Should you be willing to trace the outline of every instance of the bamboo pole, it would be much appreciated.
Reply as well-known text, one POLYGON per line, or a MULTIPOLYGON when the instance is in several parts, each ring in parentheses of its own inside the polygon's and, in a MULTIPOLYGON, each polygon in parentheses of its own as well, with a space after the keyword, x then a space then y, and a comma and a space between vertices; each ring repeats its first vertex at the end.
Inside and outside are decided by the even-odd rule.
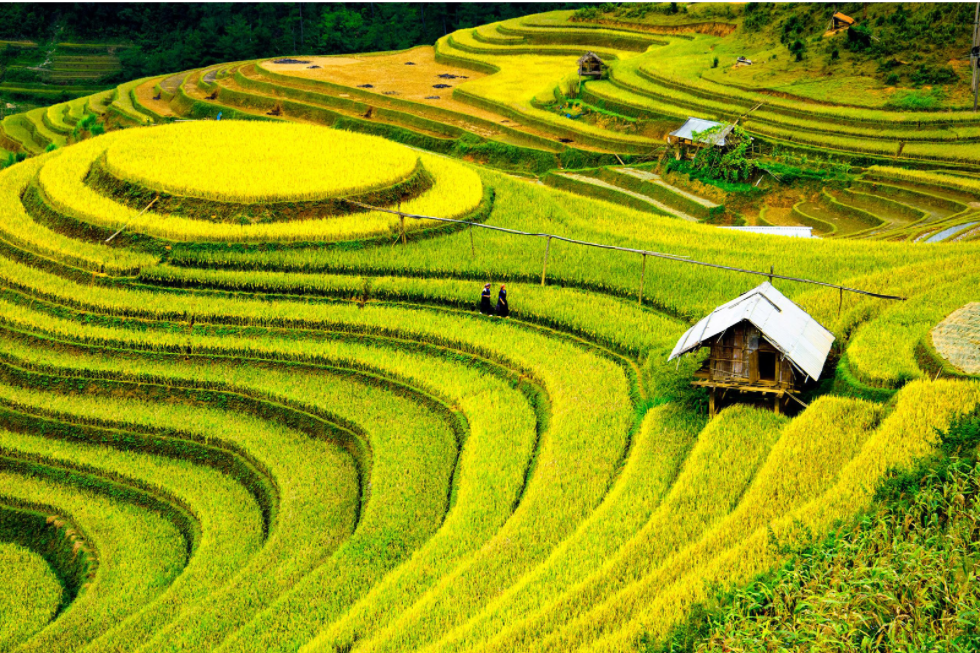
POLYGON ((642 255, 641 273, 639 289, 638 298, 638 303, 642 306, 643 298, 643 293, 645 277, 646 262, 647 258, 645 254, 642 255))
MULTIPOLYGON (((104 243, 107 244, 115 239, 118 235, 122 233, 129 223, 128 221, 127 223, 114 233, 105 240, 104 243)), ((160 197, 156 197, 135 217, 139 217, 152 207, 159 198, 160 197)))
POLYGON ((467 230, 469 231, 469 235, 471 246, 471 256, 475 259, 476 256, 475 251, 474 237, 473 232, 473 228, 471 227, 467 230))
MULTIPOLYGON (((853 293, 883 299, 905 301, 905 297, 882 294, 826 282, 784 275, 776 275, 773 268, 768 272, 748 269, 695 260, 683 255, 677 255, 579 240, 567 237, 539 232, 528 232, 476 222, 431 216, 408 214, 400 214, 409 218, 468 225, 484 229, 521 236, 554 238, 560 241, 592 248, 635 253, 704 267, 766 277, 839 289, 853 293)), ((397 211, 350 200, 344 200, 352 205, 391 214, 399 214, 397 211)))
POLYGON ((546 285, 546 275, 548 259, 550 248, 551 236, 548 236, 546 240, 546 249, 545 251, 543 265, 541 281, 541 285, 544 286, 546 285))

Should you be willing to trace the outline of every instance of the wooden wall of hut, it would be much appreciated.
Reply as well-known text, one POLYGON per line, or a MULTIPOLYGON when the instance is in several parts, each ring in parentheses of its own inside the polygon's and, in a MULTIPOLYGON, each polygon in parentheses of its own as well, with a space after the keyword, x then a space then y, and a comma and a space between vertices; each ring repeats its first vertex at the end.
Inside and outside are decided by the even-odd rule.
POLYGON ((794 389, 795 375, 791 362, 787 359, 783 359, 782 354, 764 338, 759 330, 748 322, 742 322, 729 329, 714 340, 711 344, 710 355, 706 365, 707 380, 717 384, 753 385, 777 388, 794 389))

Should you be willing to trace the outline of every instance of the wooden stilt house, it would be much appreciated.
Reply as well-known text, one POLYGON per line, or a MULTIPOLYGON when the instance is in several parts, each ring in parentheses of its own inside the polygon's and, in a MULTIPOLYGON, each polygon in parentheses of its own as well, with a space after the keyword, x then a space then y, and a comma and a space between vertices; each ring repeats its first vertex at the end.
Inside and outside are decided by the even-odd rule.
POLYGON ((606 65, 600 57, 593 52, 589 51, 584 54, 578 61, 578 73, 579 77, 584 77, 594 79, 599 79, 603 77, 606 65))
POLYGON ((753 393, 767 402, 771 401, 775 411, 779 413, 790 399, 803 403, 795 396, 807 382, 819 378, 834 339, 833 335, 799 307, 766 282, 737 298, 717 308, 685 333, 674 348, 669 360, 704 347, 710 347, 710 355, 702 368, 696 372, 694 385, 710 388, 710 412, 713 416, 724 399, 736 399, 746 393, 753 393))

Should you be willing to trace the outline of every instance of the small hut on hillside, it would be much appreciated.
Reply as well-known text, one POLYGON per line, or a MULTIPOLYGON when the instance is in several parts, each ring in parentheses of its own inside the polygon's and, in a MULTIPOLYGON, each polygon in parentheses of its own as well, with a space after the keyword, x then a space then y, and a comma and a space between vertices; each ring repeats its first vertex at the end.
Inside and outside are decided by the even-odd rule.
POLYGON ((726 138, 733 128, 733 124, 725 124, 713 121, 695 118, 689 118, 680 128, 668 134, 666 140, 668 144, 678 146, 682 149, 686 146, 698 148, 707 146, 725 148, 727 144, 726 138), (715 130, 706 134, 710 130, 715 130))
POLYGON ((598 79, 602 77, 605 71, 606 65, 599 56, 590 51, 584 54, 578 61, 578 76, 598 79))
POLYGON ((856 23, 856 20, 840 12, 835 12, 832 17, 831 30, 836 31, 846 29, 850 27, 856 23))
POLYGON ((832 334, 766 281, 752 290, 717 308, 685 333, 672 351, 669 361, 703 347, 710 347, 709 359, 695 374, 694 385, 710 388, 709 413, 714 415, 726 397, 750 393, 772 402, 773 408, 778 414, 789 399, 802 403, 795 395, 808 381, 818 379, 835 338, 832 334))

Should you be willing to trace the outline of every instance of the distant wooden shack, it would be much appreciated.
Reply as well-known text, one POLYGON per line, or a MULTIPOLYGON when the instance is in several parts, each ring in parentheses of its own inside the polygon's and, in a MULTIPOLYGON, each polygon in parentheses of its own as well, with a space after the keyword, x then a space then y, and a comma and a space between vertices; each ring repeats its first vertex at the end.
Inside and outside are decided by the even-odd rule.
POLYGON ((695 118, 689 118, 680 128, 668 134, 666 140, 668 144, 682 146, 691 146, 699 148, 707 146, 724 148, 727 144, 726 138, 733 128, 732 124, 725 124, 713 121, 695 118))
POLYGON ((596 79, 600 78, 605 74, 606 65, 599 56, 590 51, 584 54, 578 61, 578 73, 580 77, 586 77, 596 79))
POLYGON ((836 31, 846 29, 850 27, 856 23, 856 20, 840 12, 835 12, 832 17, 831 30, 836 31))
POLYGON ((790 398, 802 403, 796 396, 807 381, 819 378, 834 339, 833 335, 799 307, 766 282, 737 298, 717 308, 685 333, 672 351, 669 360, 704 347, 710 347, 710 355, 704 366, 695 373, 694 385, 710 388, 709 412, 714 416, 724 399, 747 393, 759 394, 767 403, 770 399, 777 414, 790 398))
POLYGON ((745 66, 749 66, 753 65, 753 61, 743 56, 739 56, 736 61, 736 67, 745 66))

